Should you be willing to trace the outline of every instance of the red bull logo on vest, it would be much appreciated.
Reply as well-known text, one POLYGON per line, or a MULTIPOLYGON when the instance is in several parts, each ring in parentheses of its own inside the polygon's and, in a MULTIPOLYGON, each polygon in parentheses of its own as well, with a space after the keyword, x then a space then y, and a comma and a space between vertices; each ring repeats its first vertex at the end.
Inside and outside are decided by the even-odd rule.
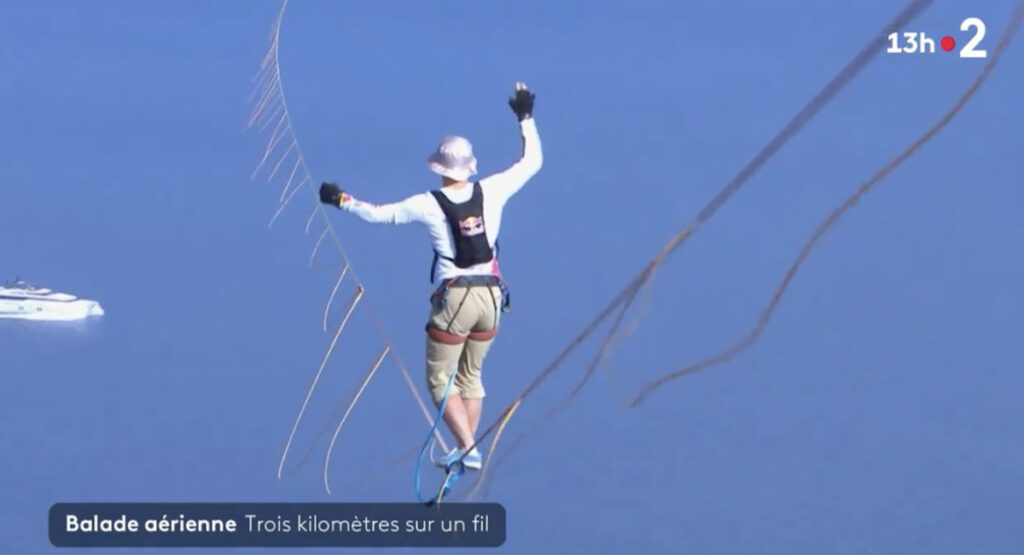
POLYGON ((460 221, 459 225, 461 234, 464 236, 471 236, 478 235, 484 232, 484 223, 482 218, 474 216, 470 216, 460 221))

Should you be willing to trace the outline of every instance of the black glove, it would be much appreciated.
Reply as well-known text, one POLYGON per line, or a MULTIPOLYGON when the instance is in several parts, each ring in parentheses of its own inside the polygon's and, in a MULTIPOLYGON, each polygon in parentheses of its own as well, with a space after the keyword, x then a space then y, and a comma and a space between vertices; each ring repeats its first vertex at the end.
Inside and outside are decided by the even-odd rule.
POLYGON ((345 194, 338 186, 337 184, 329 182, 323 182, 319 190, 320 202, 338 207, 339 207, 345 194))
POLYGON ((517 117, 520 122, 528 118, 532 117, 533 105, 536 95, 527 89, 525 84, 521 83, 517 83, 515 96, 509 99, 509 105, 517 117))

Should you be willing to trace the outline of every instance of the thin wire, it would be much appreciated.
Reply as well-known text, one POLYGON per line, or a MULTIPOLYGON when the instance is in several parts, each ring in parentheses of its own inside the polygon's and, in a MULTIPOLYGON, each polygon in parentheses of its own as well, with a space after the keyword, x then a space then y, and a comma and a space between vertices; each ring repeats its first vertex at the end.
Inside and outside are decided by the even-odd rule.
MULTIPOLYGON (((299 182, 306 184, 313 194, 315 201, 319 200, 318 191, 295 134, 282 86, 279 55, 280 29, 289 0, 284 0, 272 26, 268 51, 254 80, 261 84, 262 91, 246 127, 251 128, 262 123, 261 128, 265 128, 277 118, 277 124, 262 159, 254 172, 254 178, 269 159, 272 152, 279 148, 284 138, 288 138, 287 147, 276 163, 267 180, 271 180, 287 157, 294 156, 296 161, 284 191, 288 191, 297 170, 304 176, 299 182)), ((428 425, 431 423, 431 414, 383 325, 372 308, 370 301, 366 298, 365 307, 375 324, 386 349, 385 353, 391 355, 403 376, 408 387, 420 408, 428 425)), ((330 237, 345 267, 350 270, 350 276, 360 294, 366 289, 356 273, 323 205, 317 202, 315 210, 319 211, 325 225, 325 234, 330 237)), ((278 478, 281 478, 287 455, 304 412, 305 403, 296 418, 279 463, 278 478)), ((307 393, 307 402, 316 387, 322 367, 307 393)), ((444 449, 448 448, 443 438, 438 432, 438 440, 444 449)), ((292 197, 282 194, 283 205, 288 204, 292 197)), ((331 353, 330 348, 323 362, 324 366, 331 353)))
POLYGON ((793 278, 818 242, 844 214, 855 206, 861 198, 943 129, 963 109, 989 76, 999 61, 1005 49, 1017 31, 1024 16, 1024 0, 1018 4, 1004 33, 981 72, 954 104, 934 125, 863 183, 835 209, 830 214, 816 229, 812 235, 802 247, 752 329, 734 344, 714 355, 653 380, 644 385, 628 405, 635 408, 651 393, 669 382, 689 374, 693 374, 725 362, 750 348, 764 331, 793 278))
POLYGON ((341 430, 365 389, 380 367, 390 350, 390 346, 385 346, 384 348, 354 394, 352 399, 337 426, 329 444, 323 465, 323 484, 328 494, 332 493, 329 477, 329 472, 331 456, 341 430))

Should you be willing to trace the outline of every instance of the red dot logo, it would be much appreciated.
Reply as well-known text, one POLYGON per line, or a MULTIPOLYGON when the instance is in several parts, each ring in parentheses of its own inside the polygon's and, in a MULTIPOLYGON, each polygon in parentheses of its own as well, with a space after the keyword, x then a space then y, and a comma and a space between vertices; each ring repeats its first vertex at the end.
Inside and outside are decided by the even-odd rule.
POLYGON ((941 39, 940 46, 944 51, 951 51, 955 46, 955 40, 950 36, 946 36, 941 39))

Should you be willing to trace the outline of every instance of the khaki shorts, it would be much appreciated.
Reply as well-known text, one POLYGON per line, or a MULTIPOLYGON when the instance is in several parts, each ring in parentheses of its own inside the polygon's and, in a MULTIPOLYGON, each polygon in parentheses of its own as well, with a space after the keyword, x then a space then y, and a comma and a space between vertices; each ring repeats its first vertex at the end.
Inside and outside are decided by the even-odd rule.
POLYGON ((500 287, 480 285, 468 287, 456 284, 445 290, 442 297, 433 304, 427 327, 440 331, 444 341, 439 340, 428 331, 426 350, 426 366, 428 387, 435 403, 440 403, 452 372, 457 374, 448 394, 470 399, 479 399, 485 396, 481 375, 483 361, 493 342, 493 334, 487 339, 475 339, 471 335, 489 335, 481 332, 496 332, 499 323, 502 292, 500 287))

